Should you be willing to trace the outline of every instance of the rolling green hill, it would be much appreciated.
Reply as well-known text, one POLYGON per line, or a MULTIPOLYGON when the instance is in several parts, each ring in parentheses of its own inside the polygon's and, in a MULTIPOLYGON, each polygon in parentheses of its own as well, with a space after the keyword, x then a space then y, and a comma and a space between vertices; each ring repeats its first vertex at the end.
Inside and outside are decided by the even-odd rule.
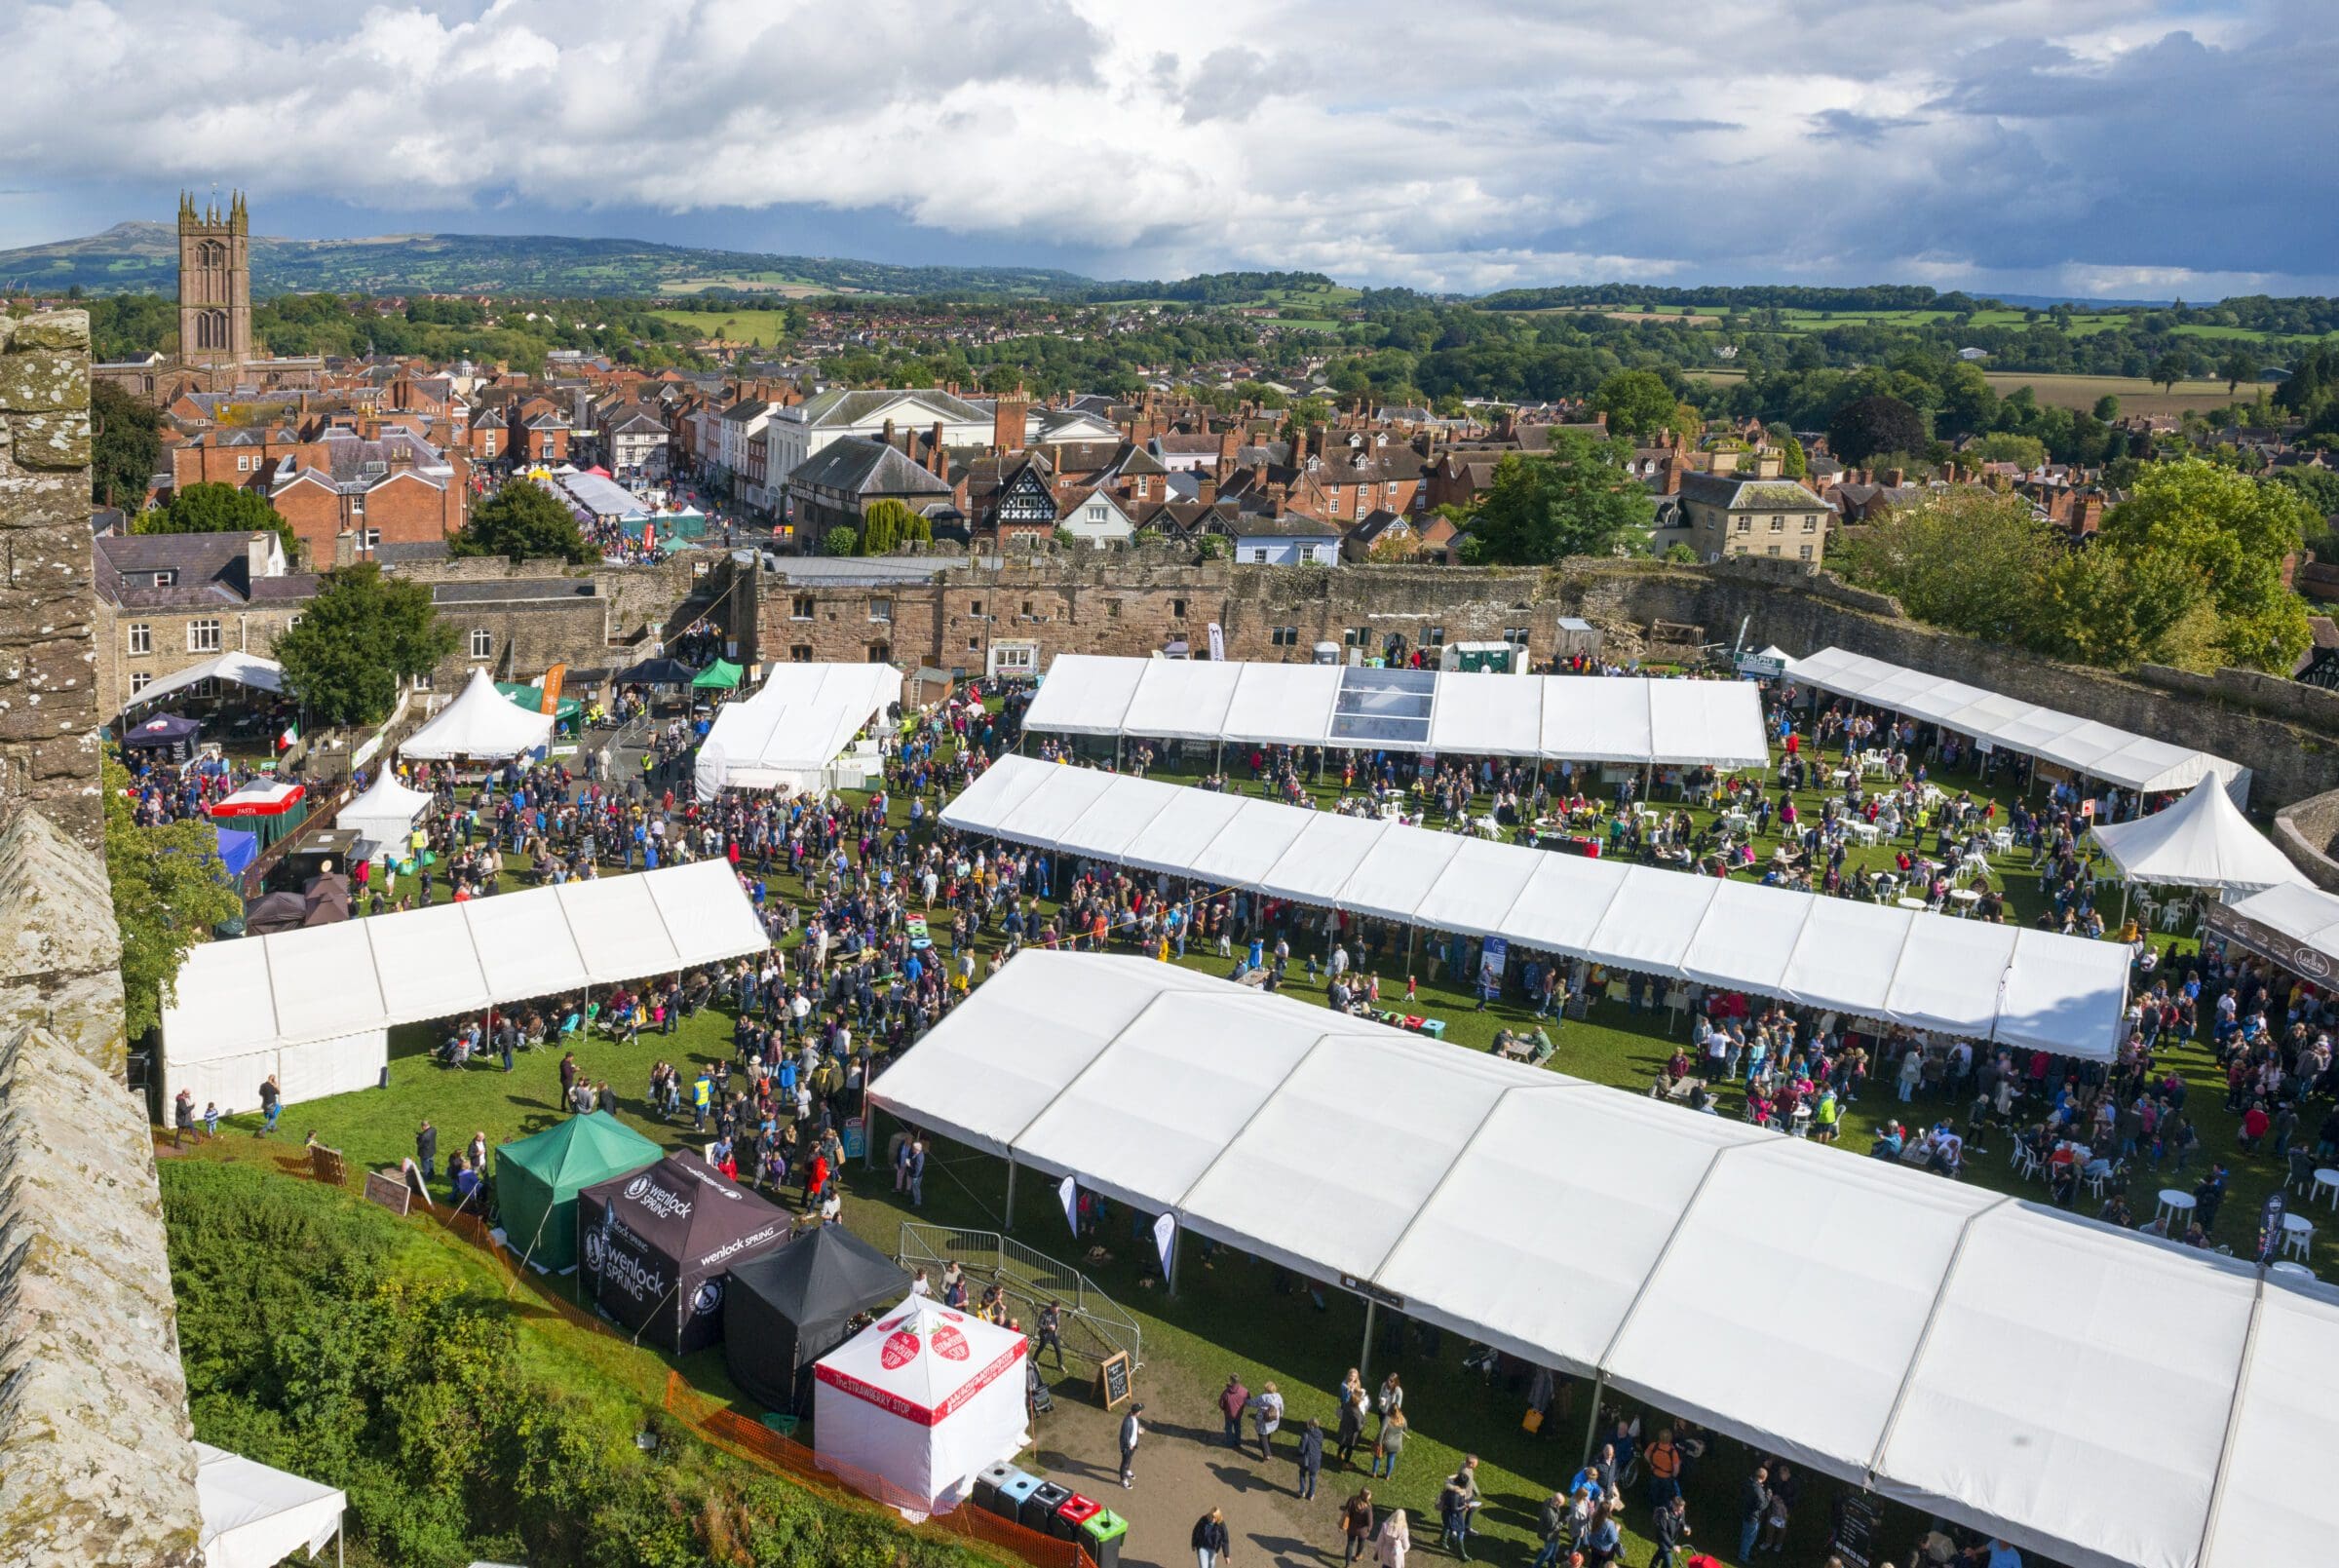
MULTIPOLYGON (((1096 287, 1089 279, 1052 269, 915 266, 686 248, 633 240, 534 236, 416 234, 322 241, 252 237, 253 288, 260 295, 320 291, 340 293, 478 292, 533 296, 657 296, 732 289, 787 296, 830 292, 1065 297, 1086 294, 1096 287)), ((77 286, 88 293, 173 292, 176 285, 176 234, 172 224, 127 221, 96 236, 0 252, 0 288, 57 293, 77 286)))

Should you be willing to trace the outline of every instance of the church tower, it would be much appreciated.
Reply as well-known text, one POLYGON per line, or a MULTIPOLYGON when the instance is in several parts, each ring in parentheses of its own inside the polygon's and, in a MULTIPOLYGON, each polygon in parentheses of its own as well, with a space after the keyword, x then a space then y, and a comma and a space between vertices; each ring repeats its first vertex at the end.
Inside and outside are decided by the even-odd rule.
POLYGON ((178 215, 179 262, 179 359, 187 365, 235 367, 252 360, 249 249, 249 218, 244 197, 237 191, 224 212, 213 201, 199 210, 191 195, 183 193, 178 215))

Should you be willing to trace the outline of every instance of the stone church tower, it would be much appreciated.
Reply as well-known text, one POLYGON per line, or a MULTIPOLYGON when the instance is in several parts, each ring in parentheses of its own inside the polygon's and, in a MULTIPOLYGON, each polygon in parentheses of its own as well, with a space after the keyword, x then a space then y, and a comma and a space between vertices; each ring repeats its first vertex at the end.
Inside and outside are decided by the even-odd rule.
POLYGON ((248 212, 243 195, 238 191, 223 213, 213 202, 199 211, 191 196, 183 193, 178 217, 179 253, 179 359, 190 366, 235 367, 252 360, 248 212))

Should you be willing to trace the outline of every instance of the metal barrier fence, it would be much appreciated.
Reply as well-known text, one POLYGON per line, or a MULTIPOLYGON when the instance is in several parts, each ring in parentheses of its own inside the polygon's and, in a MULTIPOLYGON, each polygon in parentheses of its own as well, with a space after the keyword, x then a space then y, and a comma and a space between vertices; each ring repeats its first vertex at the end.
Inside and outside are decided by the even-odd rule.
POLYGON ((1052 1301, 1064 1304, 1065 1349, 1093 1362, 1117 1353, 1128 1355, 1132 1369, 1142 1366, 1141 1332, 1136 1321, 1078 1270, 997 1233, 903 1221, 896 1257, 906 1269, 927 1266, 935 1273, 953 1260, 977 1281, 1001 1284, 1026 1330, 1034 1327, 1040 1308, 1052 1301))

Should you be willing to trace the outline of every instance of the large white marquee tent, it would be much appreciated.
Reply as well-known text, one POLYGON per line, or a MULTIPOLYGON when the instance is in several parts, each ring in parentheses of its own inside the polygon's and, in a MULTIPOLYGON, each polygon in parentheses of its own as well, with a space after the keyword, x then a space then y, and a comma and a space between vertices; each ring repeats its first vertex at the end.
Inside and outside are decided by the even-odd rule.
POLYGON ((776 666, 760 689, 750 697, 723 705, 699 750, 695 770, 696 792, 701 801, 713 800, 723 788, 816 790, 824 786, 825 774, 860 729, 881 716, 901 697, 901 671, 886 664, 785 664, 776 666))
POLYGON ((2128 881, 2148 884, 2221 888, 2248 892, 2306 880, 2284 854, 2247 822, 2218 780, 2205 777, 2176 802, 2156 813, 2119 822, 2096 823, 2092 831, 2097 844, 2128 881))
POLYGON ((870 1087, 871 1100, 908 1121, 1320 1278, 1356 1280, 1416 1318, 1702 1420, 1751 1444, 1987 1531, 2075 1568, 2242 1568, 2319 1557, 2339 1528, 2339 1497, 2321 1475, 2339 1432, 2339 1293, 1980 1190, 1403 1033, 1146 960, 1033 952, 1016 957, 870 1087), (1374 1151, 1370 1180, 1343 1179, 1360 1147, 1374 1151), (1816 1359, 1802 1330, 1833 1325, 1816 1359))
POLYGON ((387 1031, 395 1026, 461 1015, 594 984, 612 984, 764 950, 769 936, 728 862, 716 860, 628 875, 579 881, 404 912, 200 945, 189 952, 162 1019, 164 1097, 188 1088, 198 1108, 212 1100, 228 1111, 253 1107, 261 1080, 274 1073, 288 1104, 374 1086, 387 1060, 387 1031))
POLYGON ((1912 717, 1999 747, 2039 758, 2085 777, 2133 790, 2157 792, 2186 790, 2205 776, 2220 779, 2239 804, 2246 804, 2250 776, 2248 768, 2212 754, 2160 741, 1960 682, 1830 647, 1788 664, 1787 678, 1891 712, 1912 717))
POLYGON ((1147 659, 1065 654, 1054 658, 1024 717, 1025 730, 1053 733, 1377 748, 1640 765, 1707 764, 1724 769, 1766 766, 1769 755, 1757 690, 1748 682, 1577 676, 1535 676, 1338 666, 1147 659))
POLYGON ((401 756, 425 760, 462 759, 506 762, 548 745, 556 721, 553 715, 522 708, 496 689, 485 669, 478 669, 455 700, 398 746, 401 756))
POLYGON ((2274 959, 2312 980, 2325 984, 2339 972, 2339 897, 2301 882, 2278 885, 2227 903, 2208 905, 2206 924, 2220 935, 2274 959))
POLYGON ((2128 951, 2119 944, 1717 878, 1577 857, 1012 756, 1000 759, 942 811, 943 822, 957 829, 1440 931, 1503 938, 1528 948, 1838 1011, 1849 1015, 2096 1060, 2115 1055, 2126 1011, 2128 951))

